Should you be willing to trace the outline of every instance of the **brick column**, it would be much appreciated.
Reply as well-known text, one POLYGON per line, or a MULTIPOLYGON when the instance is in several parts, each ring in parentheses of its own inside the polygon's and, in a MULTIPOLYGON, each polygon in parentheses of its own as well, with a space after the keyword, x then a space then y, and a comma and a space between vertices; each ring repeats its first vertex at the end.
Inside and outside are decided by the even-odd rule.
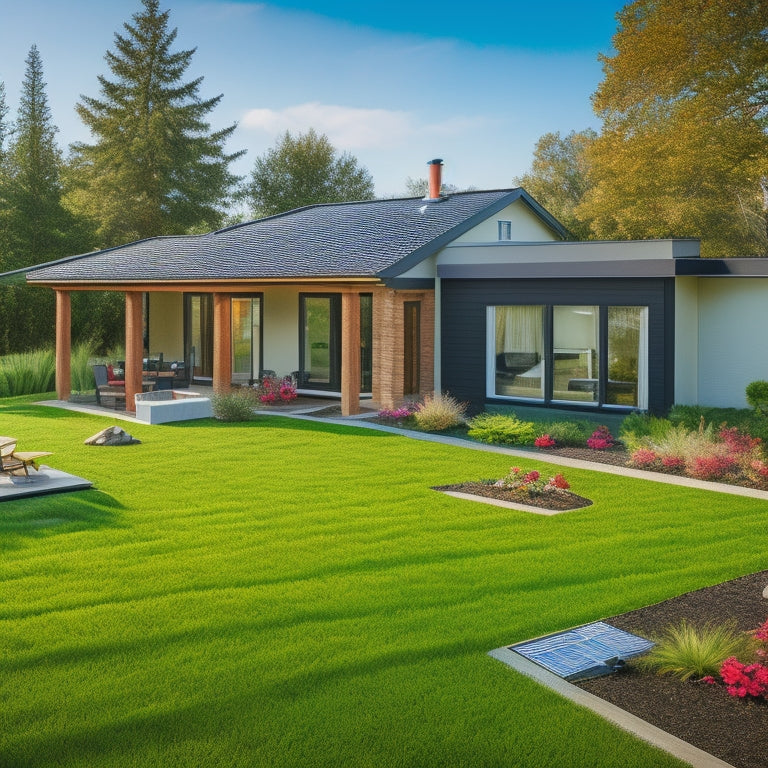
POLYGON ((55 290, 56 302, 56 325, 55 329, 56 339, 55 379, 57 398, 65 401, 69 399, 71 392, 71 297, 69 291, 55 290))
POLYGON ((435 294, 431 291, 427 291, 420 296, 421 307, 420 320, 420 392, 422 396, 433 392, 435 388, 435 294))
POLYGON ((126 411, 135 413, 135 395, 142 392, 143 366, 143 292, 132 291, 125 294, 126 313, 125 318, 125 377, 126 411))
POLYGON ((380 408, 394 408, 403 401, 403 338, 404 330, 403 301, 393 289, 381 288, 373 292, 373 400, 380 408))
POLYGON ((341 383, 341 411, 344 416, 357 414, 361 411, 359 407, 361 382, 360 319, 360 298, 358 293, 342 293, 342 300, 341 383))
POLYGON ((232 376, 231 342, 231 298, 229 294, 213 293, 213 388, 216 393, 225 392, 230 389, 232 376))

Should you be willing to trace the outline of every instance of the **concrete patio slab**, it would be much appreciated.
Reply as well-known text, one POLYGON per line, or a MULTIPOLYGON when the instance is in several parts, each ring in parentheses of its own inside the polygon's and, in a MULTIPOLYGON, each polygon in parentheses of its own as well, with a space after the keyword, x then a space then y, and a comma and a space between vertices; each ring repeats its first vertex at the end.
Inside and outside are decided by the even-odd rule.
POLYGON ((23 476, 0 475, 0 502, 39 495, 88 489, 92 487, 91 481, 64 472, 41 464, 38 471, 31 470, 29 479, 23 476))

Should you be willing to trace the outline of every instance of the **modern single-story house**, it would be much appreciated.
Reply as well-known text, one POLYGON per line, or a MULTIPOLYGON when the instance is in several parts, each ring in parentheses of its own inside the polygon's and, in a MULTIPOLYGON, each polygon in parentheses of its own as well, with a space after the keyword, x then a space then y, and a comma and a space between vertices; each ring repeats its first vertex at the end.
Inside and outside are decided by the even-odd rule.
POLYGON ((217 390, 256 380, 265 369, 296 376, 300 392, 339 396, 344 414, 356 413, 361 393, 385 408, 433 391, 448 391, 477 410, 488 404, 535 404, 576 409, 664 411, 674 403, 743 406, 745 384, 768 375, 768 281, 768 259, 700 259, 698 241, 569 242, 564 227, 521 188, 440 195, 442 160, 430 162, 430 190, 427 197, 310 206, 203 235, 158 237, 27 268, 26 282, 56 291, 57 393, 64 400, 70 395, 70 298, 72 291, 107 290, 126 294, 126 391, 129 407, 142 385, 143 359, 158 355, 180 363, 192 383, 209 383, 217 390))

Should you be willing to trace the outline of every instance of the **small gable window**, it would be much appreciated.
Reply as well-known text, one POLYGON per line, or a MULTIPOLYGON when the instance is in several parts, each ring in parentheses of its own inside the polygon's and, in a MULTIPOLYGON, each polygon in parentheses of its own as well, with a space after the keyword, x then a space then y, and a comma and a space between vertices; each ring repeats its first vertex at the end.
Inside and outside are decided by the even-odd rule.
POLYGON ((498 220, 498 239, 501 241, 512 241, 512 221, 498 220))

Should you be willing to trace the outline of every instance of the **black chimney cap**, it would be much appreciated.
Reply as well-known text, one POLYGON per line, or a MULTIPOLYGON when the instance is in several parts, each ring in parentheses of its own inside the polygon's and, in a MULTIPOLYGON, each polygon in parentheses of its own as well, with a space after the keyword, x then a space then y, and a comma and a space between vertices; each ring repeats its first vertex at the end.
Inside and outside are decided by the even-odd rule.
POLYGON ((428 165, 438 164, 442 164, 444 160, 440 159, 433 159, 433 160, 427 162, 428 165))

